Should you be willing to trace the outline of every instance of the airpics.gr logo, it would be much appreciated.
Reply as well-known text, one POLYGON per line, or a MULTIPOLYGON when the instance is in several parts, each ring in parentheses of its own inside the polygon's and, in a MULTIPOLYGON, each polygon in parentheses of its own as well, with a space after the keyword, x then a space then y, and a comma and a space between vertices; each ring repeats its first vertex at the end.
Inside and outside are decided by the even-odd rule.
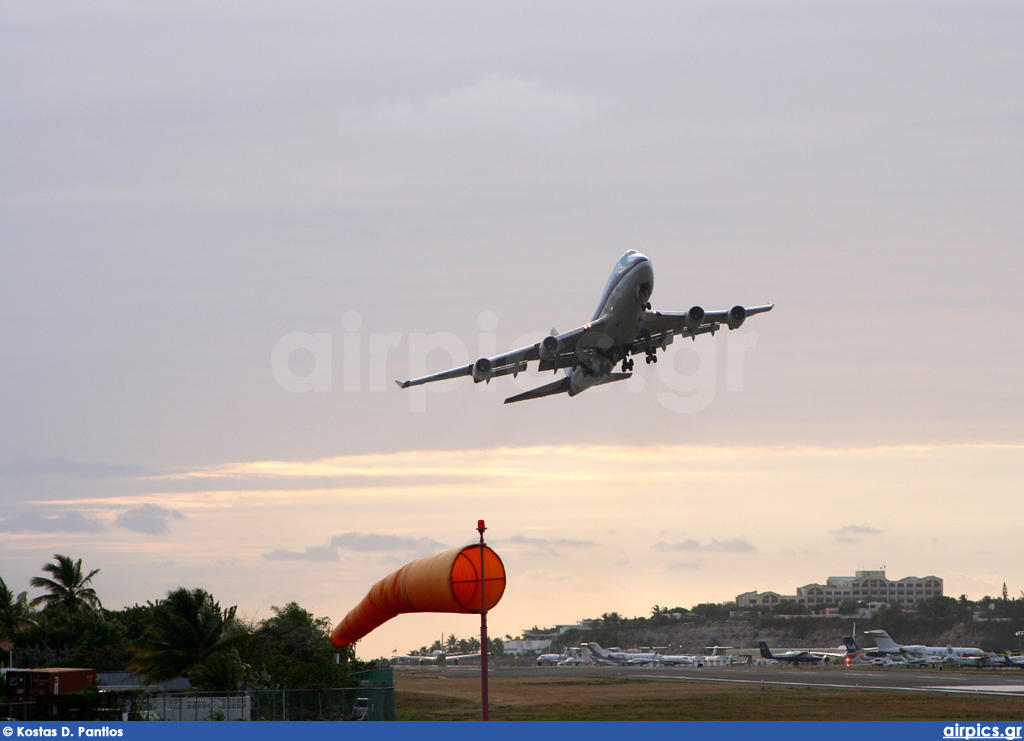
POLYGON ((1011 725, 1003 726, 978 723, 974 724, 956 724, 943 727, 943 738, 952 739, 1022 739, 1022 725, 1011 725))
MULTIPOLYGON (((341 339, 330 333, 292 332, 281 337, 270 351, 270 370, 278 386, 289 393, 379 393, 399 391, 394 384, 397 377, 414 378, 447 367, 468 366, 479 358, 493 357, 501 353, 496 332, 498 319, 494 312, 484 311, 477 318, 479 332, 471 343, 451 332, 420 333, 364 332, 362 314, 350 310, 343 315, 341 339)), ((650 364, 614 389, 597 387, 586 393, 616 392, 623 387, 631 393, 654 393, 662 407, 677 414, 696 413, 709 407, 721 389, 730 393, 743 392, 747 353, 756 347, 759 333, 746 330, 742 332, 723 332, 712 338, 698 338, 695 342, 680 340, 660 354, 660 362, 650 364)), ((464 392, 473 379, 467 376, 403 390, 411 412, 426 412, 428 396, 464 392)), ((476 385, 472 393, 512 394, 530 389, 549 376, 528 370, 476 385)), ((507 350, 538 342, 536 332, 513 339, 507 350)))

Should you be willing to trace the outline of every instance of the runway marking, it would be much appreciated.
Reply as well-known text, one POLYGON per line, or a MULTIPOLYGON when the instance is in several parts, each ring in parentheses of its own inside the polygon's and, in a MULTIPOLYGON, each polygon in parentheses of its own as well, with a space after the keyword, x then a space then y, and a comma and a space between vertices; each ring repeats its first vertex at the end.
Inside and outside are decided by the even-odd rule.
POLYGON ((928 687, 927 689, 946 691, 955 691, 992 693, 1005 694, 1024 694, 1024 684, 1009 685, 972 685, 955 687, 939 686, 928 687))
POLYGON ((713 682, 764 685, 775 685, 809 688, 864 689, 871 690, 932 693, 939 692, 970 695, 985 694, 1005 695, 1010 694, 1024 694, 1024 685, 994 685, 909 687, 885 685, 838 683, 818 683, 772 680, 726 679, 702 677, 669 676, 661 675, 633 675, 638 678, 667 681, 713 682))

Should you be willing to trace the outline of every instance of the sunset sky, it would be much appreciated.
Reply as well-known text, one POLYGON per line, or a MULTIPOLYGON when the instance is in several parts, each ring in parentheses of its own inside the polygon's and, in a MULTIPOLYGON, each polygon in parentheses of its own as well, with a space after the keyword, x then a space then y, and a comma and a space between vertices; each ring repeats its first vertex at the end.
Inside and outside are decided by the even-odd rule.
MULTIPOLYGON (((291 600, 336 622, 385 574, 420 556, 475 541, 478 518, 509 573, 508 591, 490 618, 492 636, 617 612, 630 616, 768 589, 790 594, 797 586, 884 565, 890 577, 938 575, 954 597, 1024 590, 1024 457, 1021 323, 1024 319, 1024 12, 1018 3, 740 2, 557 3, 7 3, 0 7, 0 313, 0 576, 17 592, 58 552, 82 559, 109 609, 159 599, 178 586, 202 587, 257 621, 291 600), (656 310, 777 304, 736 331, 677 344, 628 382, 506 407, 503 398, 552 380, 534 372, 477 386, 467 379, 402 391, 392 382, 521 346, 589 321, 614 263, 629 248, 651 257, 656 310)), ((475 635, 477 617, 413 615, 395 618, 358 645, 363 659, 417 648, 445 634, 475 635)))

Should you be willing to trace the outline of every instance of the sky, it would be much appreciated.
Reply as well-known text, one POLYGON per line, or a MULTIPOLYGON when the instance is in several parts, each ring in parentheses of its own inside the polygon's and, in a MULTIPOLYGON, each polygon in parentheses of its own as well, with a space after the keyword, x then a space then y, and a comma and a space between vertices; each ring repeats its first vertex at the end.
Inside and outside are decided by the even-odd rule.
MULTIPOLYGON (((105 606, 116 609, 200 586, 253 621, 292 601, 337 623, 379 579, 413 559, 476 541, 478 518, 509 573, 505 596, 488 618, 492 636, 618 613, 727 600, 752 589, 781 591, 883 565, 890 577, 940 575, 948 595, 976 598, 1024 589, 1022 523, 1024 315, 1024 12, 1017 2, 866 2, 396 3, 3 3, 0 16, 0 577, 21 592, 56 552, 82 559, 105 606), (737 330, 674 345, 625 383, 508 406, 503 398, 550 381, 536 371, 475 386, 468 378, 402 391, 392 382, 509 350, 588 322, 615 261, 629 248, 644 252, 655 267, 654 309, 777 304, 737 330)), ((477 616, 400 615, 358 644, 362 659, 420 648, 443 635, 477 635, 477 616)))

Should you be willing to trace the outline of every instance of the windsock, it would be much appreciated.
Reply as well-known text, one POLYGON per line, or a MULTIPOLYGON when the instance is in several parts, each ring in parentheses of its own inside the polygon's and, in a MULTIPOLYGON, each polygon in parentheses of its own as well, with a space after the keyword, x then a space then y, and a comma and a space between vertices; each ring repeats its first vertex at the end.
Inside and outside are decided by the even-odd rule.
POLYGON ((478 613, 496 606, 503 594, 506 580, 504 566, 497 554, 486 545, 475 544, 454 549, 411 562, 373 585, 367 595, 332 631, 331 639, 334 646, 343 647, 355 642, 398 614, 413 612, 478 613))

